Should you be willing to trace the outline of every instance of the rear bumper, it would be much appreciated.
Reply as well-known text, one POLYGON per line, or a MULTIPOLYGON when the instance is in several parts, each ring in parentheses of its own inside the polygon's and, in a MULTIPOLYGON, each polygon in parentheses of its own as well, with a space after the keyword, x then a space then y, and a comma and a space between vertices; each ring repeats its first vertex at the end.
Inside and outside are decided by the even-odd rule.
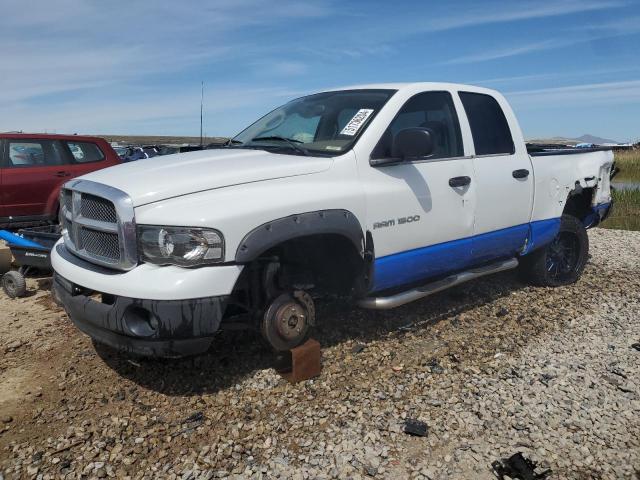
POLYGON ((229 296, 218 296, 194 299, 178 300, 144 300, 106 294, 91 291, 82 286, 74 284, 55 273, 53 283, 54 293, 77 328, 97 341, 122 351, 144 356, 167 357, 179 357, 200 354, 208 349, 216 332, 219 328, 229 296))
POLYGON ((583 224, 586 228, 590 228, 594 227, 598 225, 605 220, 611 214, 613 207, 613 199, 608 202, 600 204, 596 206, 592 207, 590 214, 586 216, 583 220, 583 224))

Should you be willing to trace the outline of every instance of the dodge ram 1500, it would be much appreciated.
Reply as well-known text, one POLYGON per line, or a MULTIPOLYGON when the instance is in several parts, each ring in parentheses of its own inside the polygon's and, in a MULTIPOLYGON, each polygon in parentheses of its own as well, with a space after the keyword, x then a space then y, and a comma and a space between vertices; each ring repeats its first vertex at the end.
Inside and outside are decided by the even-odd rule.
POLYGON ((95 172, 65 183, 60 200, 64 236, 53 250, 54 292, 77 327, 100 343, 142 355, 179 356, 204 352, 219 329, 243 326, 259 329, 275 350, 286 350, 303 343, 316 321, 315 302, 324 297, 346 296, 364 308, 385 309, 401 305, 473 278, 518 267, 523 277, 535 285, 560 286, 577 281, 589 257, 586 229, 599 223, 611 210, 610 177, 613 156, 609 150, 527 150, 518 122, 505 98, 496 91, 471 86, 442 83, 413 83, 363 86, 328 91, 298 98, 272 111, 218 148, 144 160, 95 172))

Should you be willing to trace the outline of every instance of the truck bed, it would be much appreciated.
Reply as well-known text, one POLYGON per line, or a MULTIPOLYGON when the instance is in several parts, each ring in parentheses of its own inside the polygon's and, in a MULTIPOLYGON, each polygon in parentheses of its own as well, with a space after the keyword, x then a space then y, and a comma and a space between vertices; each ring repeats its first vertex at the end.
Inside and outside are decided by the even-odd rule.
POLYGON ((566 155, 603 151, 609 151, 613 149, 610 147, 602 147, 584 148, 566 147, 561 145, 547 144, 532 144, 528 143, 526 144, 528 155, 535 156, 566 155))

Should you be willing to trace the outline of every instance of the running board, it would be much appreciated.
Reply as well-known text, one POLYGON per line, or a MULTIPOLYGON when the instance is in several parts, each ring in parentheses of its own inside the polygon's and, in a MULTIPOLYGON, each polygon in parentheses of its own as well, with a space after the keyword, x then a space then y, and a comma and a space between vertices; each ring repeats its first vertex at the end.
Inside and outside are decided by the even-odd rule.
POLYGON ((517 267, 519 262, 515 257, 508 260, 499 262, 476 268, 447 277, 441 280, 437 281, 406 291, 385 297, 367 297, 358 301, 358 306, 370 309, 384 310, 394 308, 414 301, 462 283, 487 275, 515 268, 517 267))

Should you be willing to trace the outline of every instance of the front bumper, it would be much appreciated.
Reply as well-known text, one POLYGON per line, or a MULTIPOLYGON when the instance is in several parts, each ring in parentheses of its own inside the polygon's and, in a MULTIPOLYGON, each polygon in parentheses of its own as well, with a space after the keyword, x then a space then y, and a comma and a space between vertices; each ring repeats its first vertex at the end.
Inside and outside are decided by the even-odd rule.
POLYGON ((61 239, 53 248, 51 254, 51 264, 57 274, 90 290, 107 293, 117 296, 155 300, 182 300, 186 298, 195 299, 230 295, 243 269, 243 265, 219 265, 197 268, 186 268, 175 266, 160 266, 147 263, 142 263, 133 269, 125 272, 109 269, 93 264, 74 255, 68 250, 61 239))
POLYGON ((95 292, 73 283, 56 273, 53 280, 54 294, 61 303, 74 324, 83 332, 98 341, 121 351, 144 356, 167 357, 179 357, 200 354, 208 349, 216 332, 219 328, 228 300, 228 295, 182 300, 144 300, 95 292))

